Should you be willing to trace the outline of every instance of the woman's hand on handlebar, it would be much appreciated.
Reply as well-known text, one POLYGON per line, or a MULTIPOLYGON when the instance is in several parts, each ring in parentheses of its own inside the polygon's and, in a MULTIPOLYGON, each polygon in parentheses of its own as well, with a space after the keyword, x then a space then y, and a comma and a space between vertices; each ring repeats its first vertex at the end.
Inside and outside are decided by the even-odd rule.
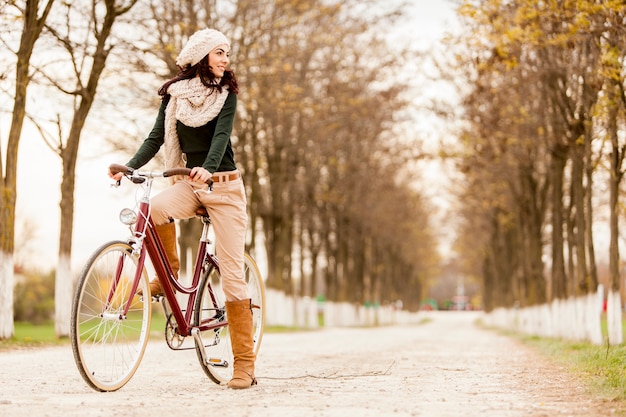
POLYGON ((212 176, 212 175, 209 171, 202 167, 195 167, 191 169, 190 177, 194 182, 207 183, 209 182, 212 176))
POLYGON ((118 182, 123 178, 124 174, 123 172, 118 172, 114 174, 110 169, 109 169, 108 173, 109 177, 113 179, 118 182))

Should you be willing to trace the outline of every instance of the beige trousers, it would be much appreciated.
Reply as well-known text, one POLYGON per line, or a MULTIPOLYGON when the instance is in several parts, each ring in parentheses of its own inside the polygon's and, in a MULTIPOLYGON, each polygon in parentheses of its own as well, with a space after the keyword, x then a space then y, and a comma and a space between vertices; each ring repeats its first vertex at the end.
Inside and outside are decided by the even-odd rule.
MULTIPOLYGON (((247 201, 243 181, 240 176, 237 180, 213 183, 213 192, 206 192, 209 186, 184 179, 177 182, 152 198, 152 219, 157 226, 167 223, 172 219, 185 219, 194 217, 197 208, 204 206, 209 214, 213 224, 216 242, 216 254, 219 258, 223 289, 227 301, 243 300, 249 298, 246 284, 244 280, 244 259, 246 228, 248 219, 247 212, 247 201)), ((230 174, 220 172, 213 175, 230 174)))

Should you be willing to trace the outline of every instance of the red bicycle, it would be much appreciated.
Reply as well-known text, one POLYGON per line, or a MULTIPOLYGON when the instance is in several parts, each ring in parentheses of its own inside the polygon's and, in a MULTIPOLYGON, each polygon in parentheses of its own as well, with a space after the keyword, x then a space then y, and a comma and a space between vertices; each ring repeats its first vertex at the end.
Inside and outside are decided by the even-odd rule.
MULTIPOLYGON (((122 209, 119 220, 130 227, 131 235, 128 239, 106 243, 96 250, 87 262, 81 273, 73 302, 71 325, 71 340, 74 357, 80 374, 90 387, 98 391, 116 391, 129 381, 139 366, 149 339, 152 302, 161 302, 166 317, 165 332, 166 343, 173 350, 193 349, 182 344, 188 336, 192 336, 201 367, 210 379, 218 384, 227 383, 232 377, 233 354, 229 336, 224 294, 222 290, 218 258, 212 253, 211 220, 203 208, 196 215, 204 222, 190 285, 181 284, 175 277, 150 216, 150 197, 154 178, 191 174, 188 168, 179 168, 158 172, 137 170, 121 165, 111 165, 111 172, 122 172, 130 181, 143 189, 136 210, 122 209), (151 263, 164 291, 164 296, 150 297, 149 280, 146 270, 146 257, 151 263)), ((252 302, 255 354, 259 350, 263 333, 265 309, 265 293, 263 280, 254 259, 245 253, 245 279, 252 302)))

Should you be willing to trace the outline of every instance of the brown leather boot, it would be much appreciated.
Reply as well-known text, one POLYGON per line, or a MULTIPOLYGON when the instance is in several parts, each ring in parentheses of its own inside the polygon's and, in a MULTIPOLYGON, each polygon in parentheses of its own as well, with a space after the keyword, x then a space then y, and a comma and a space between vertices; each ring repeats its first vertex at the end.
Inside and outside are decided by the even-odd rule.
MULTIPOLYGON (((178 280, 178 275, 180 264, 177 246, 177 239, 175 222, 172 222, 161 225, 157 225, 155 228, 161 240, 174 275, 178 280)), ((156 277, 152 280, 151 280, 149 285, 151 296, 158 296, 163 295, 163 290, 160 281, 156 277)), ((142 295, 141 289, 136 294, 142 295)))
POLYGON ((254 376, 254 368, 256 356, 254 352, 253 327, 251 303, 250 299, 230 302, 226 302, 226 312, 229 328, 230 337, 234 358, 234 366, 233 377, 228 384, 228 388, 239 389, 245 389, 257 384, 257 381, 254 376))

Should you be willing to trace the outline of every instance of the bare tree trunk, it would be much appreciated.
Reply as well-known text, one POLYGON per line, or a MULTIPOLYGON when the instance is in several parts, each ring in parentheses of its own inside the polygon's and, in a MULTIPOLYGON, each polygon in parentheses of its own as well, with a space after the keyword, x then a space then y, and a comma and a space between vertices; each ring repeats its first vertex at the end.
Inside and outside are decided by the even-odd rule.
MULTIPOLYGON (((1 185, 0 198, 0 270, 2 274, 0 278, 0 340, 12 337, 14 332, 13 315, 14 259, 15 215, 17 164, 18 147, 22 131, 25 114, 27 90, 30 79, 29 71, 32 52, 55 0, 48 0, 39 16, 39 0, 27 0, 23 12, 24 24, 17 57, 16 74, 16 83, 11 125, 8 138, 6 162, 6 172, 1 185)), ((4 174, 4 169, 0 152, 0 175, 4 174)))
POLYGON ((552 248, 552 266, 551 279, 552 283, 550 299, 567 299, 567 281, 565 269, 564 248, 564 239, 563 234, 564 230, 563 201, 563 178, 567 157, 567 147, 556 144, 552 150, 550 164, 550 170, 552 194, 551 199, 551 212, 552 232, 551 236, 552 248))
MULTIPOLYGON (((573 211, 572 200, 571 197, 565 211, 565 225, 567 233, 566 235, 567 253, 567 293, 569 297, 578 295, 578 288, 575 276, 576 272, 575 261, 574 223, 572 213, 573 211)), ((570 185, 570 197, 572 193, 570 185)))
POLYGON ((524 305, 538 305, 546 302, 546 285, 544 276, 542 256, 543 252, 543 247, 541 229, 543 222, 543 216, 544 194, 539 183, 534 177, 535 166, 531 165, 520 168, 520 176, 519 180, 521 187, 520 203, 518 205, 519 215, 519 233, 521 237, 523 252, 522 258, 524 266, 526 296, 524 301, 524 305))
POLYGON ((593 170, 594 165, 591 147, 592 138, 590 126, 585 129, 585 143, 584 147, 585 159, 585 176, 586 180, 585 189, 585 223, 586 229, 585 234, 588 265, 588 291, 587 295, 588 305, 588 311, 586 312, 588 340, 597 345, 602 344, 601 315, 601 307, 598 303, 597 293, 598 289, 598 280, 593 233, 593 205, 592 201, 593 193, 593 170))
POLYGON ((574 215, 573 219, 575 230, 575 235, 574 240, 575 244, 576 264, 576 280, 579 295, 587 294, 589 290, 588 271, 586 254, 585 223, 585 208, 583 178, 583 161, 581 149, 574 149, 572 160, 572 196, 574 211, 574 215))
MULTIPOLYGON (((626 146, 619 143, 617 116, 618 112, 617 104, 620 100, 613 100, 614 105, 610 109, 608 120, 608 132, 611 142, 612 150, 610 156, 610 177, 609 181, 610 201, 609 207, 610 213, 610 236, 609 259, 610 282, 608 290, 607 305, 607 322, 609 343, 615 345, 623 344, 622 311, 620 291, 621 284, 620 273, 619 230, 619 189, 623 174, 622 167, 626 146)), ((614 86, 612 95, 618 97, 619 86, 614 86)))
MULTIPOLYGON (((93 62, 86 85, 82 85, 81 79, 76 79, 77 87, 78 105, 74 113, 72 122, 65 146, 61 146, 60 155, 62 159, 63 171, 63 178, 61 186, 61 199, 60 206, 61 210, 59 248, 59 257, 55 285, 55 329, 58 337, 68 337, 70 331, 71 301, 74 280, 71 271, 72 238, 74 213, 75 168, 82 131, 94 101, 98 85, 108 57, 112 47, 107 45, 115 20, 132 8, 136 1, 132 1, 123 6, 116 6, 116 0, 103 0, 107 12, 99 27, 98 22, 93 22, 96 45, 92 58, 93 62)), ((99 7, 98 2, 94 2, 93 7, 99 7)), ((97 14, 94 10, 91 15, 95 17, 97 14)))

